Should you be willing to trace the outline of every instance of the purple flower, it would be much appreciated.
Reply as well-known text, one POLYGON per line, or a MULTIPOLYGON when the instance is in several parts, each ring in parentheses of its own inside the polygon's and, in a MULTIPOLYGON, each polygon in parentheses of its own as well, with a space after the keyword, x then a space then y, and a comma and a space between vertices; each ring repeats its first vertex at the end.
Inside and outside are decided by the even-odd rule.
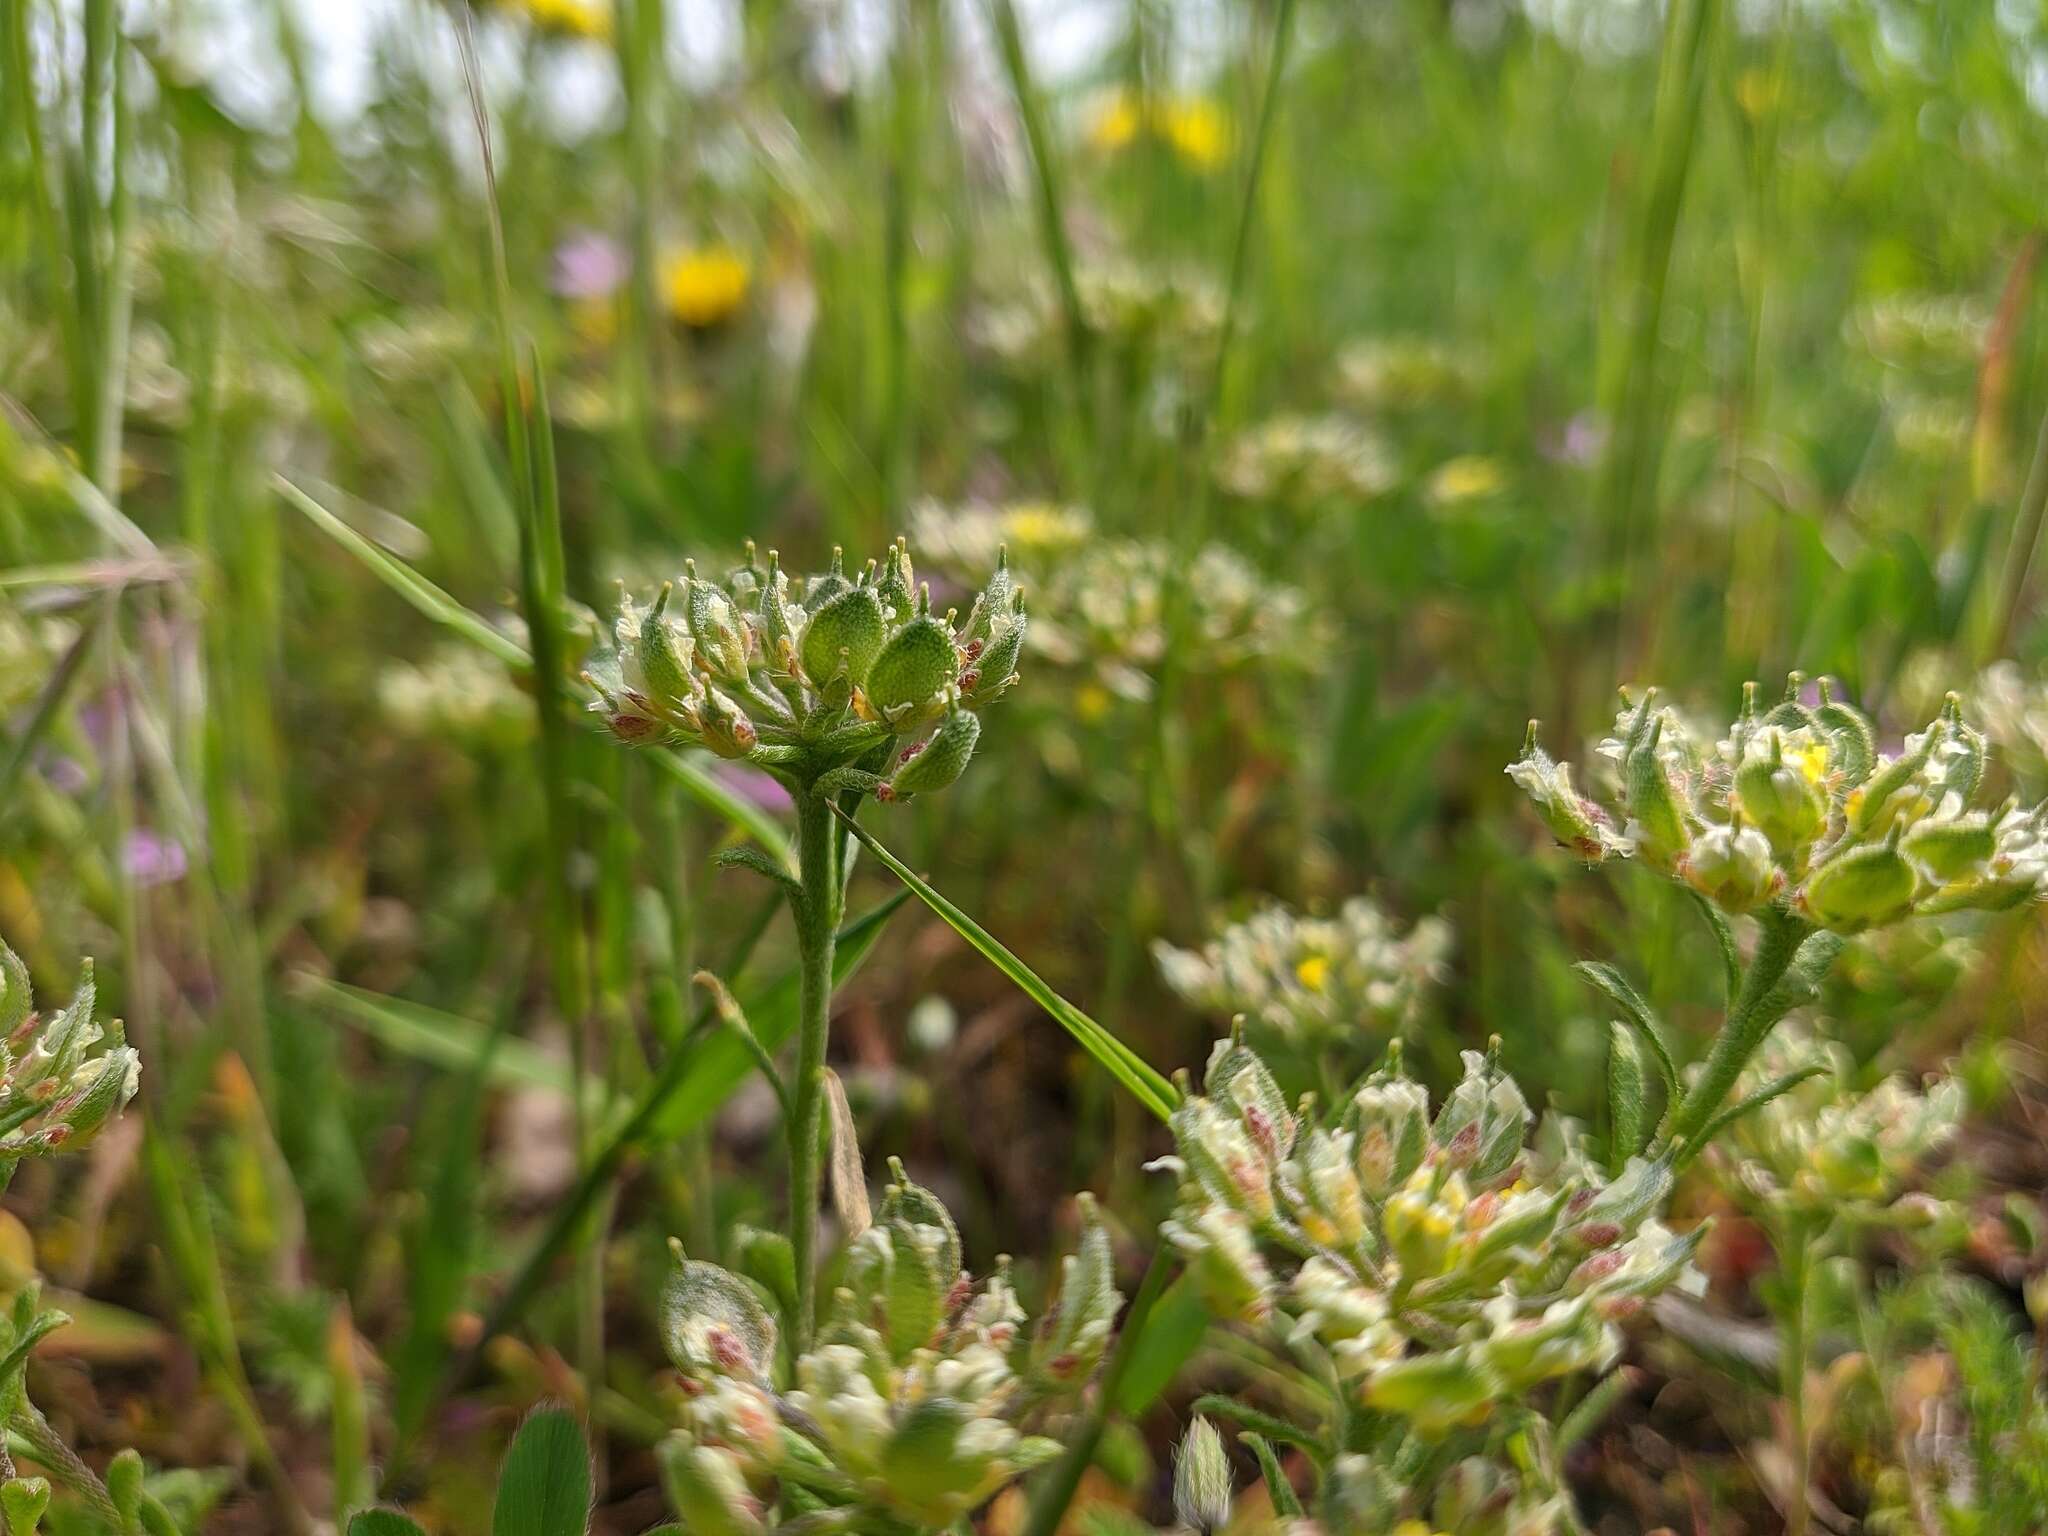
POLYGON ((145 889, 178 881, 188 872, 188 856, 183 846, 148 829, 138 828, 129 833, 123 852, 123 870, 141 888, 145 889))
POLYGON ((722 762, 713 770, 723 784, 741 798, 763 810, 776 813, 787 812, 793 808, 793 802, 787 791, 776 779, 764 772, 722 762))
POLYGON ((571 299, 587 299, 605 296, 619 288, 628 273, 627 255, 616 241, 597 231, 579 230, 566 237, 555 249, 551 286, 558 295, 571 299))
POLYGON ((1606 449, 1608 438, 1607 425, 1595 411, 1587 410, 1574 415, 1562 428, 1540 445, 1544 455, 1554 461, 1581 467, 1591 466, 1599 461, 1606 449))

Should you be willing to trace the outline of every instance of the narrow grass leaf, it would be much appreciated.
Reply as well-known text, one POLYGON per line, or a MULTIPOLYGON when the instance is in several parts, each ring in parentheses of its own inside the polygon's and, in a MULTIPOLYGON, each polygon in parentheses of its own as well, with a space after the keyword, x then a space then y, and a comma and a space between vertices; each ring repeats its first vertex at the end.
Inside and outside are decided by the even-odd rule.
POLYGON ((852 818, 843 818, 855 837, 931 909, 1065 1028, 1096 1061, 1162 1121, 1169 1119, 1180 1097, 1172 1084, 1107 1029, 1064 998, 976 922, 907 867, 852 818))
POLYGON ((372 1509, 359 1512, 349 1520, 348 1536, 426 1536, 423 1528, 402 1513, 387 1509, 372 1509))

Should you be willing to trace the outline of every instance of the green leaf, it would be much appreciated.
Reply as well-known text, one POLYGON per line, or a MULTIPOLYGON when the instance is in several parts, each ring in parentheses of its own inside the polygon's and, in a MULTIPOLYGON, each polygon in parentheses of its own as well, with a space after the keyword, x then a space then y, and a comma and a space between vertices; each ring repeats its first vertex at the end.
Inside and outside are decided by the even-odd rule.
MULTIPOLYGON (((487 1057, 489 1081, 496 1087, 541 1088, 568 1096, 573 1083, 567 1066, 517 1037, 496 1040, 496 1031, 457 1015, 306 973, 302 978, 307 990, 386 1047, 435 1066, 468 1072, 487 1057)), ((599 1084, 586 1085, 586 1096, 593 1105, 598 1101, 599 1084)))
POLYGON ((1241 1433, 1238 1438, 1252 1451, 1260 1466, 1274 1514, 1282 1518, 1299 1518, 1305 1512, 1272 1447, 1265 1437, 1249 1430, 1241 1433))
POLYGON ((648 754, 654 765, 675 781, 690 797, 760 843, 787 868, 794 868, 794 858, 785 828, 764 810, 744 799, 706 767, 703 753, 663 749, 648 754))
POLYGON ((586 1536, 592 1500, 590 1457, 580 1425, 565 1408, 544 1406, 528 1416, 519 1429, 502 1465, 492 1523, 492 1536, 586 1536))
POLYGON ((1831 1069, 1825 1064, 1815 1063, 1773 1080, 1711 1119, 1690 1145, 1680 1150, 1680 1164, 1689 1162, 1739 1119, 1759 1109, 1813 1077, 1825 1074, 1831 1069))
POLYGON ((1669 1103, 1675 1104, 1679 1096, 1678 1074, 1672 1054, 1663 1037, 1661 1027, 1654 1010, 1619 969, 1603 962, 1581 961, 1573 967, 1579 974, 1625 1010, 1629 1021, 1642 1035, 1654 1054, 1669 1103))
POLYGON ((415 1522, 400 1512, 386 1509, 372 1509, 359 1512, 349 1521, 348 1536, 425 1536, 423 1529, 415 1522))
POLYGON ((915 894, 1067 1030, 1096 1061, 1162 1121, 1169 1120, 1180 1096, 1172 1084, 1111 1032, 1060 995, 1005 946, 900 861, 867 830, 834 807, 849 831, 915 894))
POLYGON ((1171 1383, 1200 1346, 1211 1321, 1210 1311, 1191 1278, 1184 1273, 1164 1291, 1145 1319, 1132 1345, 1130 1359, 1119 1385, 1114 1407, 1125 1416, 1135 1416, 1146 1410, 1171 1383))
POLYGON ((1647 1118, 1644 1067, 1634 1035, 1625 1024, 1615 1020, 1610 1026, 1609 1079, 1610 1113, 1610 1169, 1618 1176, 1628 1159, 1641 1150, 1647 1118))
POLYGON ((750 845, 740 845, 723 850, 714 857, 714 864, 721 869, 744 868, 776 882, 791 893, 801 894, 801 884, 788 867, 772 858, 760 848, 750 845))

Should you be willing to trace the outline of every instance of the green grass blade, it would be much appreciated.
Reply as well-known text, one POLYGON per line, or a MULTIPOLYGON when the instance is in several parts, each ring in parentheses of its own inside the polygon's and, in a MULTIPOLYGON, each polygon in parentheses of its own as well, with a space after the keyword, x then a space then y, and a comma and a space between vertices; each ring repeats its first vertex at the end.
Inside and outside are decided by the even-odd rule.
POLYGON ((795 862, 788 835, 780 824, 765 811, 744 799, 706 768, 703 755, 685 751, 663 749, 650 754, 650 761, 695 801, 762 844, 786 868, 794 874, 795 862))
POLYGON ((385 1047, 434 1066, 467 1071, 487 1062, 488 1080, 497 1087, 543 1089, 568 1094, 574 1081, 565 1066, 521 1038, 497 1040, 493 1031, 452 1013, 309 974, 302 979, 311 997, 326 1003, 385 1047))
POLYGON ((1172 1084, 1106 1028, 1056 992, 1011 951, 906 866, 852 818, 841 816, 853 835, 931 909, 1065 1028, 1090 1055, 1162 1121, 1169 1119, 1180 1098, 1172 1084))
POLYGON ((387 1509, 372 1509, 357 1513, 348 1524, 348 1536, 425 1536, 423 1529, 408 1517, 396 1511, 387 1509))
POLYGON ((515 669, 530 670, 533 661, 524 649, 426 578, 384 551, 282 475, 273 478, 273 487, 317 527, 354 556, 390 588, 425 617, 452 630, 515 669))

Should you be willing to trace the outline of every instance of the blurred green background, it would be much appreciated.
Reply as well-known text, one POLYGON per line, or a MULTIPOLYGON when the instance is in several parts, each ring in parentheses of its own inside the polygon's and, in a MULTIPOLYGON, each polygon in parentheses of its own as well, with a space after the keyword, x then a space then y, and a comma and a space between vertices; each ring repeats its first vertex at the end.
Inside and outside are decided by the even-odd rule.
MULTIPOLYGON (((645 1447, 662 1423, 647 1314, 667 1232, 703 1247, 777 1209, 771 1106, 749 1087, 636 1153, 550 1284, 447 1393, 443 1377, 579 1168, 574 1061, 592 1117, 630 1099, 685 1035, 694 966, 725 967, 765 898, 708 857, 736 835, 719 799, 775 806, 772 783, 704 763, 691 783, 584 732, 572 739, 565 843, 550 844, 525 679, 397 590, 414 571, 517 645, 520 517, 508 463, 484 185, 458 40, 472 31, 492 122, 511 326, 534 345, 553 426, 568 591, 595 616, 699 563, 723 573, 749 538, 801 571, 905 533, 939 597, 960 602, 1002 542, 1031 598, 1033 647, 968 776, 950 795, 876 816, 878 834, 1057 986, 1165 1070, 1199 1063, 1222 1024, 1161 984, 1153 944, 1194 945, 1270 898, 1315 911, 1370 894, 1400 926, 1440 915, 1452 935, 1410 1051, 1434 1082, 1493 1033, 1531 1092, 1597 1117, 1607 1021, 1568 969, 1578 955, 1629 955, 1669 1018, 1705 1022, 1718 970, 1675 894, 1631 870, 1586 880, 1546 843, 1501 773, 1533 715, 1562 755, 1606 733, 1620 680, 1724 719, 1744 679, 1831 675, 1897 739, 1958 686, 1984 714, 2014 788, 2041 794, 2048 725, 2035 555, 2048 488, 2040 216, 2048 169, 2048 13, 2038 1, 1233 0, 1075 3, 540 0, 482 6, 0 0, 0 926, 54 996, 87 953, 144 1055, 146 1115, 58 1185, 23 1177, 10 1198, 53 1285, 102 1299, 47 1369, 70 1425, 174 1465, 231 1467, 217 1528, 240 1531, 337 1497, 336 1426, 367 1391, 379 1447, 457 1530, 509 1415, 543 1391, 579 1397, 611 1437, 617 1531, 651 1522, 645 1447), (587 1013, 564 1025, 563 955, 587 968, 587 1013)), ((1098 1189, 1140 1246, 1169 1193, 1138 1170, 1157 1138, 1060 1033, 942 927, 904 909, 842 997, 834 1047, 871 1148, 902 1153, 954 1202, 975 1259, 1055 1252, 1068 1189, 1098 1189)), ((1900 1066, 2041 1028, 2042 933, 2024 912, 1846 973, 1832 1005, 1864 1052, 1900 1066)), ((785 950, 772 929, 749 975, 771 981, 785 950)), ((863 871, 854 911, 894 893, 863 871)))

